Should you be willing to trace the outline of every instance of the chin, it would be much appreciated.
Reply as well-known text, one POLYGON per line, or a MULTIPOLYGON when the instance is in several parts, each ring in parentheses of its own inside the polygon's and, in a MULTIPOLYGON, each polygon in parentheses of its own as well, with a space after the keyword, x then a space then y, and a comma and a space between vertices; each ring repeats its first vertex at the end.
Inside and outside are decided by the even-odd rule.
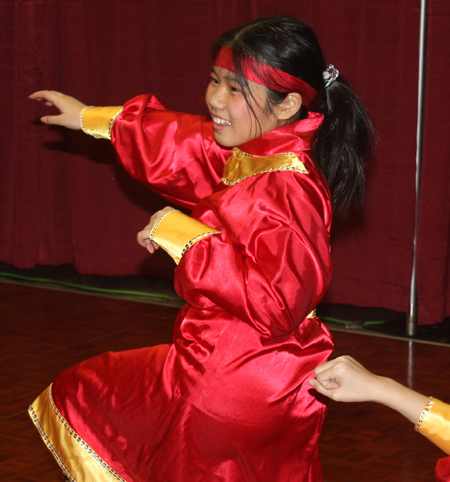
POLYGON ((229 149, 233 149, 231 148, 235 147, 235 144, 231 144, 228 140, 228 143, 225 139, 221 140, 219 136, 214 135, 215 140, 217 144, 224 148, 229 149))

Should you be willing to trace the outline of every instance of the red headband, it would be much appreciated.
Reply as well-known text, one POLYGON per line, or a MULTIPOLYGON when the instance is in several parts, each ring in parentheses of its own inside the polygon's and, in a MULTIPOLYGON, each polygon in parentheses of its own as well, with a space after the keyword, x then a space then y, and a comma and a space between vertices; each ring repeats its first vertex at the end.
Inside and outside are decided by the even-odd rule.
MULTIPOLYGON (((249 80, 255 82, 268 88, 280 92, 296 92, 302 95, 302 103, 307 107, 309 106, 317 94, 317 90, 301 79, 248 56, 244 56, 242 67, 244 77, 249 80)), ((220 49, 214 64, 236 73, 235 65, 233 59, 233 52, 231 48, 224 46, 220 49)))

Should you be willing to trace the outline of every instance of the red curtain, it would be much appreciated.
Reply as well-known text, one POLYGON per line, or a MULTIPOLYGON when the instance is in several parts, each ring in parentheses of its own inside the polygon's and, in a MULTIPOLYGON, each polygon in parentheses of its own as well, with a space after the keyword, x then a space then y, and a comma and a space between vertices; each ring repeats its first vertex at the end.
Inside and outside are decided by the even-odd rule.
MULTIPOLYGON (((203 95, 210 66, 209 49, 213 41, 227 29, 261 15, 290 14, 306 21, 315 29, 327 57, 353 85, 369 109, 378 130, 379 149, 368 168, 368 203, 361 221, 333 230, 334 279, 326 299, 331 302, 383 307, 407 313, 412 265, 415 209, 415 161, 420 0, 315 1, 293 0, 198 0, 194 2, 174 0, 170 2, 110 0, 35 1, 13 0, 2 3, 0 22, 2 29, 0 79, 2 87, 0 129, 3 156, 0 168, 0 261, 25 269, 40 264, 72 263, 80 273, 112 275, 143 273, 158 276, 170 274, 172 263, 161 253, 151 258, 135 241, 136 232, 146 224, 151 213, 163 206, 164 202, 128 177, 117 164, 109 143, 89 138, 81 133, 40 125, 35 120, 44 110, 26 98, 34 90, 50 88, 70 94, 91 105, 117 105, 138 94, 152 91, 172 109, 204 114, 203 95)), ((419 247, 419 323, 437 323, 450 313, 450 298, 448 284, 449 197, 445 183, 445 154, 449 149, 444 133, 450 121, 437 110, 449 94, 444 83, 447 66, 442 52, 449 35, 444 26, 449 14, 443 0, 431 0, 427 103, 419 247)))
POLYGON ((450 315, 450 160, 449 116, 447 110, 450 103, 450 91, 448 85, 450 74, 450 66, 448 60, 448 54, 450 42, 450 32, 448 28, 450 20, 450 4, 445 0, 428 0, 428 41, 424 131, 423 162, 421 174, 421 191, 419 207, 418 238, 418 274, 419 316, 423 324, 439 321, 450 315))

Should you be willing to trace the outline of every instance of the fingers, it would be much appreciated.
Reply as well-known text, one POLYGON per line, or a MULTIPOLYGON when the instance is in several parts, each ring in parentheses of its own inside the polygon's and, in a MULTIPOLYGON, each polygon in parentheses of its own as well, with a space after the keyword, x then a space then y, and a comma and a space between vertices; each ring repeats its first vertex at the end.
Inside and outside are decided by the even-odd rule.
POLYGON ((348 356, 344 356, 328 362, 316 368, 316 380, 311 385, 320 393, 336 401, 351 402, 360 402, 373 400, 379 387, 379 380, 380 378, 370 372, 354 359, 348 356))
POLYGON ((140 245, 145 247, 147 246, 147 242, 145 241, 150 241, 150 235, 151 229, 150 231, 149 226, 146 226, 142 231, 138 232, 137 237, 137 241, 140 245))
POLYGON ((329 390, 335 390, 339 388, 340 388, 340 384, 334 379, 330 377, 323 379, 312 379, 308 381, 308 384, 319 392, 324 394, 329 390))
POLYGON ((167 207, 152 215, 149 223, 142 231, 138 232, 137 237, 137 241, 140 245, 144 247, 152 254, 158 249, 159 249, 159 245, 154 241, 150 240, 150 236, 152 231, 154 227, 160 220, 164 216, 175 209, 171 207, 167 207))
POLYGON ((36 91, 28 97, 31 99, 43 102, 47 106, 53 106, 60 111, 60 115, 49 115, 41 117, 41 121, 46 124, 63 126, 72 129, 77 130, 81 130, 80 119, 80 115, 82 110, 86 105, 74 98, 57 91, 48 90, 36 91))
POLYGON ((150 239, 150 234, 151 230, 149 225, 137 234, 137 240, 140 245, 148 250, 150 254, 153 254, 158 248, 159 250, 159 245, 150 239))
MULTIPOLYGON (((55 98, 62 95, 61 93, 54 91, 45 90, 39 91, 32 93, 28 98, 32 100, 36 100, 44 103, 45 106, 50 107, 55 106, 55 98)), ((39 119, 42 123, 50 125, 58 125, 58 121, 56 118, 59 116, 44 116, 39 119)))
POLYGON ((158 249, 159 249, 159 245, 157 244, 153 241, 149 240, 147 240, 146 245, 147 246, 145 246, 149 253, 152 254, 158 249))
POLYGON ((317 376, 324 371, 332 367, 336 364, 336 361, 337 359, 333 360, 331 360, 315 368, 314 373, 315 371, 316 376, 317 376))
POLYGON ((61 98, 65 95, 57 91, 49 90, 41 90, 43 91, 38 91, 31 94, 28 98, 34 100, 43 101, 47 101, 45 105, 54 105, 55 99, 57 102, 58 98, 61 98))
POLYGON ((338 366, 336 365, 341 365, 351 367, 356 367, 363 368, 361 364, 360 364, 353 358, 349 356, 345 355, 329 361, 315 368, 315 372, 316 376, 322 372, 329 369, 338 366))
POLYGON ((308 381, 309 385, 313 387, 317 392, 334 400, 340 400, 340 395, 338 389, 341 388, 342 380, 342 372, 346 370, 346 365, 350 364, 357 363, 355 360, 348 356, 342 356, 332 360, 331 360, 319 366, 315 369, 316 379, 312 379, 308 381))
POLYGON ((40 117, 40 121, 45 124, 50 125, 60 125, 65 126, 64 116, 60 115, 51 115, 47 116, 40 117))

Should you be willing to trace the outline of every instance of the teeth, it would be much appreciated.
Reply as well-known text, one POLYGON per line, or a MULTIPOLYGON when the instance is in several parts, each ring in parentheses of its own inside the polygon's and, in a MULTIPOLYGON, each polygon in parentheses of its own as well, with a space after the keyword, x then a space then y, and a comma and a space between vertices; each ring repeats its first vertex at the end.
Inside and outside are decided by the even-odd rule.
POLYGON ((217 124, 229 126, 231 125, 231 122, 225 120, 214 116, 212 114, 211 118, 212 117, 213 122, 217 123, 217 124))

